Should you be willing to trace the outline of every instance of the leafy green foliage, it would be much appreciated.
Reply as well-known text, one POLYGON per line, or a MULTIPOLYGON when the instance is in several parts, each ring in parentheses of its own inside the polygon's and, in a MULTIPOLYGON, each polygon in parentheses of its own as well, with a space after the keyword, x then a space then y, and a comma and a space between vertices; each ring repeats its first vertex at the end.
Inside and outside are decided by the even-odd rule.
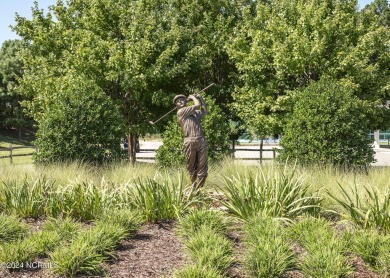
POLYGON ((71 218, 69 217, 59 217, 57 218, 48 218, 44 223, 42 227, 42 231, 47 232, 58 233, 63 241, 68 241, 75 237, 80 230, 81 230, 81 226, 79 222, 77 222, 71 218))
POLYGON ((72 160, 78 160, 96 163, 101 163, 105 161, 116 159, 120 157, 120 142, 123 132, 124 123, 118 110, 111 99, 106 96, 96 84, 91 83, 80 77, 75 77, 70 83, 69 78, 65 78, 64 84, 57 84, 59 87, 57 93, 52 95, 50 100, 50 104, 47 105, 45 113, 36 114, 35 119, 39 126, 37 137, 35 143, 39 150, 34 157, 35 161, 41 163, 45 163, 72 160))
POLYGON ((36 218, 45 215, 45 204, 50 200, 49 196, 54 184, 50 181, 44 178, 38 179, 31 183, 25 178, 22 182, 16 181, 4 182, 4 186, 0 188, 0 208, 5 212, 14 214, 23 217, 31 217, 36 218))
POLYGON ((0 262, 11 262, 9 269, 20 269, 24 267, 24 263, 32 261, 35 256, 35 250, 31 246, 30 242, 26 240, 20 240, 12 242, 7 242, 0 245, 0 262))
POLYGON ((124 228, 126 232, 128 237, 130 237, 134 236, 139 229, 142 221, 141 222, 141 217, 137 212, 126 209, 109 209, 111 210, 106 210, 103 214, 98 217, 97 223, 111 223, 115 225, 119 225, 120 227, 124 228))
MULTIPOLYGON (((217 161, 222 159, 225 155, 229 153, 230 144, 229 137, 229 123, 226 116, 218 105, 209 97, 207 96, 204 98, 209 112, 202 120, 201 123, 206 138, 208 142, 208 154, 210 161, 217 161)), ((163 145, 158 150, 156 156, 157 163, 162 166, 175 166, 184 164, 184 156, 182 148, 183 142, 183 135, 176 117, 170 121, 166 130, 162 135, 163 139, 163 145)))
MULTIPOLYGON (((24 94, 34 96, 33 105, 28 106, 30 111, 37 110, 41 113, 47 113, 43 103, 57 90, 52 83, 67 83, 61 79, 71 73, 77 76, 83 76, 94 84, 108 97, 114 101, 127 125, 125 132, 132 135, 141 134, 152 131, 153 127, 149 125, 147 119, 158 118, 171 102, 172 97, 176 94, 202 87, 212 82, 218 83, 221 89, 231 87, 232 83, 228 77, 234 67, 229 61, 223 46, 229 35, 235 14, 231 0, 208 1, 199 0, 190 2, 174 0, 152 1, 102 0, 80 1, 66 1, 60 0, 50 8, 50 12, 46 16, 38 7, 38 2, 32 7, 32 20, 17 15, 15 30, 23 39, 30 42, 22 56, 26 69, 21 85, 21 90, 24 94)), ((225 104, 231 100, 230 91, 219 90, 218 101, 225 104)))
POLYGON ((230 58, 234 61, 239 73, 237 76, 239 80, 233 94, 235 110, 244 121, 250 131, 261 136, 283 132, 285 115, 291 110, 293 103, 291 99, 296 89, 304 88, 312 81, 317 81, 323 76, 329 76, 337 80, 349 80, 356 88, 355 95, 366 102, 368 108, 362 112, 369 116, 370 128, 384 127, 389 125, 389 110, 382 106, 389 98, 389 56, 388 45, 389 35, 388 28, 377 24, 375 13, 370 14, 371 19, 366 20, 367 14, 359 14, 356 8, 356 1, 316 0, 280 0, 278 1, 252 1, 242 8, 242 18, 234 34, 226 44, 230 58))
POLYGON ((19 84, 19 80, 23 75, 23 63, 18 53, 22 50, 23 42, 18 40, 7 40, 2 45, 0 51, 0 127, 18 127, 18 128, 31 126, 32 122, 30 118, 25 115, 21 106, 21 102, 30 98, 22 95, 16 88, 19 84))
POLYGON ((373 151, 370 145, 370 141, 367 135, 368 127, 368 120, 364 113, 364 105, 353 94, 353 89, 350 84, 341 83, 326 79, 322 79, 319 81, 311 84, 301 92, 297 92, 293 111, 287 122, 286 128, 281 141, 283 148, 279 157, 282 160, 288 159, 296 160, 300 163, 305 164, 331 164, 339 166, 354 167, 367 167, 373 160, 373 151))

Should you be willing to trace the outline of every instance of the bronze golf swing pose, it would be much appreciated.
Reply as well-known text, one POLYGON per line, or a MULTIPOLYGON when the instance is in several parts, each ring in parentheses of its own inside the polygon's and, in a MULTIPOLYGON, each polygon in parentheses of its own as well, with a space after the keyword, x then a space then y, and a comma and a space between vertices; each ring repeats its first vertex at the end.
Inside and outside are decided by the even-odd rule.
POLYGON ((208 172, 208 143, 205 137, 201 126, 200 121, 207 113, 207 108, 206 104, 201 96, 198 94, 196 96, 191 94, 188 98, 183 95, 178 95, 174 97, 173 102, 178 110, 177 113, 178 120, 184 136, 184 143, 183 148, 186 161, 186 166, 191 178, 192 186, 197 189, 198 189, 204 186, 208 172), (187 106, 189 100, 193 100, 193 105, 187 106))

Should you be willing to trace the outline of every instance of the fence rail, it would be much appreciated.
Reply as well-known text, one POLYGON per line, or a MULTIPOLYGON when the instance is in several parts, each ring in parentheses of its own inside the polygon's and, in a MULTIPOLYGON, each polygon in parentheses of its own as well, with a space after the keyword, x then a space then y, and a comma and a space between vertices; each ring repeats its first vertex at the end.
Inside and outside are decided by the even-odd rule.
POLYGON ((10 155, 0 156, 0 159, 5 158, 9 158, 11 163, 13 163, 13 158, 15 157, 30 156, 34 154, 37 148, 35 147, 37 146, 12 146, 12 143, 9 148, 4 147, 0 147, 0 151, 8 151, 10 155), (19 149, 34 149, 35 151, 30 153, 16 154, 15 155, 14 150, 18 150, 19 149))
MULTIPOLYGON (((276 158, 279 148, 265 149, 259 150, 261 149, 249 148, 231 148, 230 151, 235 160, 255 160, 259 161, 268 160, 273 160, 276 158), (259 155, 255 157, 236 157, 234 156, 235 152, 242 152, 240 151, 247 152, 257 153, 259 155), (263 152, 272 152, 272 157, 263 157, 263 152)), ((158 150, 156 149, 140 149, 140 150, 137 154, 137 159, 146 160, 153 160, 156 158, 152 156, 146 156, 148 157, 141 156, 143 152, 155 152, 158 150)))
MULTIPOLYGON (((239 160, 271 160, 276 158, 278 148, 266 149, 261 149, 263 150, 251 148, 253 149, 247 148, 235 148, 230 150, 234 158, 234 159, 239 160), (240 151, 247 152, 252 152, 259 153, 259 156, 255 157, 234 157, 235 152, 242 152, 240 151), (262 156, 262 152, 272 152, 272 158, 268 157, 266 158, 262 156)), ((37 146, 13 146, 11 144, 9 148, 4 147, 0 147, 0 151, 8 151, 10 155, 6 155, 0 156, 0 159, 5 158, 9 158, 11 163, 13 162, 13 158, 15 157, 30 156, 34 154, 34 152, 22 154, 16 154, 15 155, 14 150, 21 149, 32 149, 37 150, 37 146)), ((142 153, 147 152, 155 152, 158 150, 156 149, 139 149, 141 150, 137 153, 142 155, 142 153)), ((153 160, 156 158, 154 157, 145 157, 137 155, 137 159, 146 160, 153 160)))

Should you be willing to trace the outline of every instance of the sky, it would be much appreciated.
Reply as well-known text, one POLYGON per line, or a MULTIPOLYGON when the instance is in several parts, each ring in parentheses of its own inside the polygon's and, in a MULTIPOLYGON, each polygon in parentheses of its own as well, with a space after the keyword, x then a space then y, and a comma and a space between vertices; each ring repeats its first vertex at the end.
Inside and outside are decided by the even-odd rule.
MULTIPOLYGON (((15 13, 17 13, 21 16, 26 18, 31 19, 31 9, 34 5, 34 0, 4 0, 0 0, 0 46, 5 40, 12 39, 19 39, 19 37, 10 29, 9 25, 15 25, 15 13)), ((55 4, 57 0, 36 0, 38 3, 38 7, 48 13, 48 7, 55 4)), ((358 0, 359 6, 361 9, 374 0, 358 0)))

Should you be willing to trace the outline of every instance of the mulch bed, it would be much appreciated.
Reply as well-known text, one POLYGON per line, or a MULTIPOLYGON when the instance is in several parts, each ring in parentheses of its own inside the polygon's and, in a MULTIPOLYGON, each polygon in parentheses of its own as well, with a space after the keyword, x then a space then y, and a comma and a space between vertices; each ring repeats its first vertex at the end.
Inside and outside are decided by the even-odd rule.
MULTIPOLYGON (((177 269, 189 262, 184 253, 184 248, 181 243, 175 235, 173 223, 160 223, 158 224, 148 224, 141 229, 134 238, 128 239, 122 242, 117 251, 117 259, 106 266, 108 277, 115 278, 152 278, 165 276, 168 277, 177 269)), ((60 277, 49 273, 44 269, 24 270, 10 272, 0 269, 0 278, 55 278, 60 277)), ((87 277, 90 278, 100 276, 92 276, 80 275, 79 278, 87 277)), ((100 277, 106 277, 105 275, 100 277)))
POLYGON ((150 278, 166 276, 170 276, 174 270, 183 266, 189 261, 183 252, 184 248, 175 235, 174 230, 174 225, 171 223, 161 223, 157 224, 150 224, 145 227, 133 238, 123 242, 118 252, 118 259, 110 266, 109 277, 122 278, 150 278))
MULTIPOLYGON (((190 263, 189 259, 185 254, 183 245, 175 234, 173 223, 158 223, 145 225, 133 238, 123 241, 117 250, 117 258, 105 266, 107 276, 89 276, 81 275, 77 278, 109 277, 114 278, 146 278, 169 277, 176 270, 190 263)), ((0 278, 59 278, 59 276, 54 275, 43 269, 33 269, 10 272, 0 269, 0 278)), ((355 271, 348 277, 353 278, 380 278, 382 277, 372 272, 366 265, 361 258, 354 256, 350 256, 350 261, 355 271)), ((244 250, 239 233, 234 233, 228 237, 234 242, 235 248, 235 254, 236 258, 242 258, 244 250)), ((236 278, 247 277, 244 272, 241 264, 235 263, 228 273, 229 277, 236 278)), ((303 273, 298 270, 287 271, 283 276, 285 278, 304 278, 303 273)), ((303 251, 296 249, 295 252, 299 254, 303 251)), ((36 223, 37 230, 40 223, 36 223)))

